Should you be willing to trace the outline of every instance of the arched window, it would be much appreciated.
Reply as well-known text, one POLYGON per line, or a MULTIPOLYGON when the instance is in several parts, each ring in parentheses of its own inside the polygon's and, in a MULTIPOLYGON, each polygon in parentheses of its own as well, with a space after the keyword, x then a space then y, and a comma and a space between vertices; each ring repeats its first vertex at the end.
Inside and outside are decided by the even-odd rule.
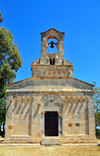
POLYGON ((51 59, 53 58, 50 58, 50 65, 55 65, 55 58, 51 59))

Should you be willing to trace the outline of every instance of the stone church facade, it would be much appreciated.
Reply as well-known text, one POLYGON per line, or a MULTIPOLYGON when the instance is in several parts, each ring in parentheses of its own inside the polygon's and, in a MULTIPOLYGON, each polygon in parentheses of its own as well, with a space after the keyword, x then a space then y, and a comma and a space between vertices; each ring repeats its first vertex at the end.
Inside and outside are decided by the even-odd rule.
POLYGON ((32 62, 31 69, 32 73, 32 77, 24 80, 13 83, 8 85, 7 93, 6 116, 6 129, 5 142, 10 142, 17 143, 15 142, 24 143, 55 144, 80 143, 96 143, 95 132, 95 125, 94 108, 93 93, 94 93, 93 89, 93 85, 77 79, 73 77, 73 67, 72 63, 64 58, 64 33, 58 31, 54 29, 49 29, 48 31, 41 33, 41 58, 37 60, 32 62), (58 53, 50 52, 52 53, 47 53, 47 49, 49 44, 51 44, 51 48, 55 44, 58 49, 58 53), (56 39, 58 43, 51 42, 51 43, 46 42, 51 38, 56 39))

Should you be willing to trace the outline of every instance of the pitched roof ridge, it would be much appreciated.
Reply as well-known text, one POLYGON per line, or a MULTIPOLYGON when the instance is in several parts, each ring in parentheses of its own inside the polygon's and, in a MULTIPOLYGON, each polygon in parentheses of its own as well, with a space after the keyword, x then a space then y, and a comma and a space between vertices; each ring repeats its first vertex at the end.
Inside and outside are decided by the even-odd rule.
POLYGON ((58 32, 62 34, 66 34, 63 32, 61 32, 53 28, 49 29, 47 31, 43 32, 41 32, 41 34, 45 33, 51 30, 57 31, 58 32))

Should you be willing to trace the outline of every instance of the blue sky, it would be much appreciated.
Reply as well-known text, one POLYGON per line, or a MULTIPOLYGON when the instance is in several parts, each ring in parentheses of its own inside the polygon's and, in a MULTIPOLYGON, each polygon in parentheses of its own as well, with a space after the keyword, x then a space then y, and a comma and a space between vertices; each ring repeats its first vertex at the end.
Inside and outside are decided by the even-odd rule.
POLYGON ((74 67, 73 77, 77 78, 86 82, 91 83, 94 81, 98 83, 97 84, 100 88, 100 0, 61 0, 55 0, 51 1, 43 0, 36 0, 38 1, 30 0, 29 1, 23 0, 2 0, 0 3, 0 10, 4 19, 4 20, 0 25, 6 27, 7 30, 10 30, 14 37, 14 43, 16 43, 21 56, 23 62, 22 66, 16 74, 16 81, 22 80, 31 77, 31 62, 41 57, 41 37, 40 33, 46 31, 51 28, 54 28, 61 32, 65 32, 64 45, 64 57, 73 63, 74 67))

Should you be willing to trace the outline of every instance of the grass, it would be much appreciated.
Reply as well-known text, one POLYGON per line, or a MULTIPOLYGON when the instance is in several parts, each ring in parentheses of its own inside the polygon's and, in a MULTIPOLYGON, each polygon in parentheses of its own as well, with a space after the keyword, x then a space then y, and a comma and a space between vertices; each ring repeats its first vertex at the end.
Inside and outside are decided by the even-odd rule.
POLYGON ((34 156, 100 156, 100 146, 47 146, 49 147, 41 146, 0 146, 0 156, 31 156, 29 155, 34 156))

